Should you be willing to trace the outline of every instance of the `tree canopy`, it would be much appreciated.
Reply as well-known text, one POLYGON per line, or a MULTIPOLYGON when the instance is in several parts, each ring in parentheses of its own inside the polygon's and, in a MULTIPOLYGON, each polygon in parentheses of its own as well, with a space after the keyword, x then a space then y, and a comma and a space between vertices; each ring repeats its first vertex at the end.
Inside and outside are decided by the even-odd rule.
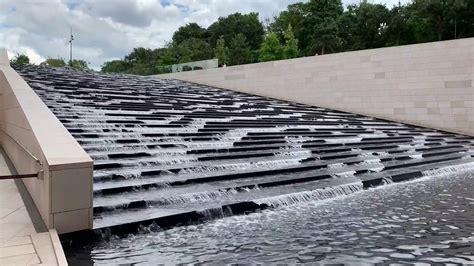
POLYGON ((67 65, 73 69, 85 71, 83 70, 90 70, 89 66, 88 68, 88 64, 85 60, 73 59, 71 63, 70 61, 67 65))
POLYGON ((163 47, 156 49, 136 48, 121 60, 116 60, 104 63, 101 71, 146 75, 167 72, 172 64, 215 58, 219 59, 219 64, 234 65, 320 54, 376 48, 469 37, 474 37, 474 0, 413 0, 405 4, 400 4, 390 7, 364 0, 344 8, 340 0, 311 0, 293 4, 272 19, 267 27, 260 21, 257 13, 242 14, 235 13, 225 17, 221 17, 207 28, 194 23, 190 23, 179 28, 173 35, 169 43, 163 47))
POLYGON ((230 43, 229 62, 230 65, 237 65, 244 64, 252 61, 252 54, 251 49, 244 34, 240 33, 233 38, 232 38, 230 43))
POLYGON ((178 44, 186 40, 191 39, 197 39, 204 40, 204 41, 209 39, 209 33, 207 29, 203 28, 196 23, 190 23, 186 25, 181 27, 173 34, 172 41, 174 44, 178 44))
POLYGON ((28 56, 23 54, 18 54, 14 57, 16 58, 11 59, 10 62, 11 65, 26 65, 30 64, 30 60, 28 56))
POLYGON ((298 57, 299 52, 298 47, 298 41, 295 36, 292 28, 291 24, 290 24, 284 33, 285 43, 284 50, 285 58, 288 59, 298 57))
POLYGON ((210 36, 210 44, 215 47, 218 40, 222 35, 226 43, 230 43, 236 35, 241 34, 244 36, 248 43, 249 48, 254 51, 259 49, 262 42, 265 34, 265 30, 263 25, 260 20, 259 22, 258 13, 254 13, 244 14, 236 13, 230 15, 226 17, 220 17, 217 21, 210 25, 208 29, 210 36))
POLYGON ((227 46, 226 45, 225 40, 223 36, 222 36, 217 40, 216 44, 216 48, 214 50, 214 56, 218 59, 218 63, 221 65, 226 65, 228 64, 228 60, 229 50, 227 46))
POLYGON ((273 32, 269 32, 265 38, 260 49, 259 60, 259 61, 263 62, 267 61, 280 60, 285 58, 285 51, 284 47, 280 42, 277 35, 273 32))
POLYGON ((66 63, 66 61, 62 58, 49 58, 40 64, 41 65, 53 67, 68 67, 75 70, 83 70, 81 71, 90 70, 88 63, 84 60, 75 59, 70 62, 66 63))
POLYGON ((48 58, 43 62, 39 65, 44 65, 52 67, 64 67, 66 66, 66 62, 65 61, 63 58, 56 58, 58 59, 52 58, 48 58))

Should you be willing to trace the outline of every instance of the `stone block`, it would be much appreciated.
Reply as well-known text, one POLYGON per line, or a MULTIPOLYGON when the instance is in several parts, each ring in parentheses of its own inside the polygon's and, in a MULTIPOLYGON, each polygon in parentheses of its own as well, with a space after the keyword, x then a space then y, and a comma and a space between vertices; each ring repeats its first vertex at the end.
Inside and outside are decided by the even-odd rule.
POLYGON ((58 234, 62 234, 77 231, 83 230, 87 228, 92 228, 92 209, 81 209, 67 212, 55 213, 53 217, 54 228, 57 230, 58 234))
POLYGON ((455 81, 446 81, 445 84, 445 88, 463 88, 472 87, 472 80, 457 80, 455 81))

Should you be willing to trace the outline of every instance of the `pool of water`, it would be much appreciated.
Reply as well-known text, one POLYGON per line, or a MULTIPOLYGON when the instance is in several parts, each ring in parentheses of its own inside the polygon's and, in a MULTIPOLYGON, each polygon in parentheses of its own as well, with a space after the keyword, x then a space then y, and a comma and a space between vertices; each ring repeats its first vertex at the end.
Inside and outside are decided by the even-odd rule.
POLYGON ((146 228, 143 233, 122 238, 114 237, 108 241, 92 244, 80 249, 67 249, 66 253, 71 264, 83 264, 89 262, 99 264, 216 263, 305 263, 309 262, 358 264, 388 263, 392 262, 409 263, 456 263, 467 264, 474 263, 474 173, 460 175, 438 176, 361 191, 351 195, 329 200, 307 202, 251 214, 224 218, 196 225, 183 226, 165 230, 153 230, 146 228))

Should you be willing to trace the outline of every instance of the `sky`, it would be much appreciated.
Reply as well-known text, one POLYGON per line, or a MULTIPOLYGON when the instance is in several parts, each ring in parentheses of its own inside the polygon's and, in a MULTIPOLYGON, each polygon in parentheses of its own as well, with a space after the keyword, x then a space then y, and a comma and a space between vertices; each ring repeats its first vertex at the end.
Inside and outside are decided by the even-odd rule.
MULTIPOLYGON (((103 62, 122 58, 126 55, 135 47, 157 48, 165 45, 170 40, 172 35, 179 27, 191 22, 195 22, 206 28, 219 17, 224 16, 237 12, 245 13, 258 12, 262 20, 272 18, 291 4, 302 0, 94 0, 0 0, 0 48, 6 48, 11 59, 18 53, 28 55, 32 62, 38 64, 49 58, 69 58, 69 45, 68 41, 71 27, 74 35, 73 58, 86 60, 92 68, 99 69, 103 62)), ((388 7, 392 7, 399 0, 368 0, 371 2, 384 4, 388 7)), ((345 5, 357 3, 361 0, 342 0, 345 5)))

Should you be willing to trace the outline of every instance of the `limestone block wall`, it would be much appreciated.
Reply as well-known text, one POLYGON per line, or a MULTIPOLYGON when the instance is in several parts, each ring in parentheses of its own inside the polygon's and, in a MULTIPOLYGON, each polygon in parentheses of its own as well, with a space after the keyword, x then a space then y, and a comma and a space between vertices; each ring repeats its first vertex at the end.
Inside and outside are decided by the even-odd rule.
POLYGON ((474 38, 456 40, 403 46, 350 52, 237 66, 224 68, 156 75, 155 77, 177 79, 296 102, 366 115, 467 134, 474 135, 474 73, 473 69, 474 49, 474 38))
POLYGON ((48 228, 55 228, 60 234, 92 228, 92 185, 93 161, 30 87, 9 65, 5 50, 0 50, 0 143, 19 173, 40 173, 38 178, 22 179, 35 203, 44 221, 48 228))

